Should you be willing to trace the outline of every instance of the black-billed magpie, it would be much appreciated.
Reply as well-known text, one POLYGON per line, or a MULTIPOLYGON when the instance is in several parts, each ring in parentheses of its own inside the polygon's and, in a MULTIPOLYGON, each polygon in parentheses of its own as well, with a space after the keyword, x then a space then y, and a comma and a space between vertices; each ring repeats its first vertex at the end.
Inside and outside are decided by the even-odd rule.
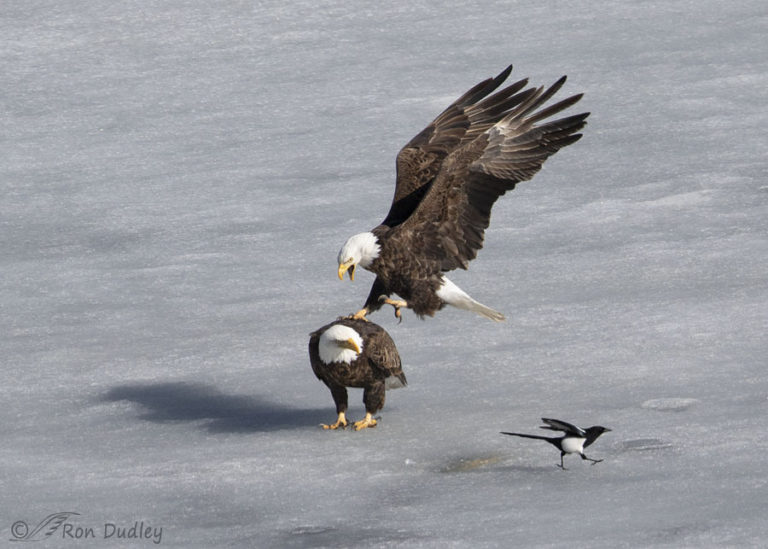
POLYGON ((563 459, 566 454, 578 453, 583 460, 591 461, 593 465, 603 461, 589 458, 584 454, 584 448, 588 447, 600 436, 605 432, 611 431, 611 429, 600 426, 594 426, 584 429, 563 421, 555 419, 541 418, 547 425, 540 427, 546 429, 565 432, 562 437, 548 437, 528 434, 505 432, 501 432, 501 434, 541 440, 545 440, 559 449, 561 453, 561 461, 559 467, 565 470, 563 459))

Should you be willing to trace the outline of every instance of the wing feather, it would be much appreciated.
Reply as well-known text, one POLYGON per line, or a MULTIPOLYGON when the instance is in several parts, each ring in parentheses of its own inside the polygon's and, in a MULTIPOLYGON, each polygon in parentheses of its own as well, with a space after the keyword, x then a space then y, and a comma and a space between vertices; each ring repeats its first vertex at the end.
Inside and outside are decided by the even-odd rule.
POLYGON ((511 65, 495 77, 487 79, 477 84, 457 99, 400 150, 396 160, 396 184, 392 205, 382 225, 394 227, 406 220, 418 206, 440 170, 443 160, 453 151, 464 144, 470 142, 498 121, 510 108, 521 100, 516 93, 526 85, 526 80, 519 81, 490 96, 506 80, 512 69, 511 65))
POLYGON ((465 134, 473 138, 455 149, 442 160, 432 182, 421 188, 421 195, 412 213, 394 229, 402 240, 401 245, 431 262, 432 269, 445 271, 466 267, 483 246, 484 232, 489 225, 492 206, 496 200, 519 182, 531 179, 541 168, 545 160, 562 148, 579 140, 589 113, 582 113, 547 122, 548 118, 577 103, 583 95, 574 95, 549 106, 543 106, 566 82, 564 76, 548 88, 533 88, 508 95, 504 89, 471 108, 465 108, 465 112, 474 113, 476 122, 465 134))
POLYGON ((394 342, 387 332, 378 326, 373 330, 366 326, 367 338, 368 357, 372 367, 380 370, 384 375, 384 377, 395 377, 399 379, 404 386, 408 383, 402 370, 401 359, 394 342))
POLYGON ((586 437, 586 432, 582 429, 570 423, 560 420, 554 419, 542 418, 542 421, 548 425, 540 427, 543 429, 561 431, 574 436, 586 437))

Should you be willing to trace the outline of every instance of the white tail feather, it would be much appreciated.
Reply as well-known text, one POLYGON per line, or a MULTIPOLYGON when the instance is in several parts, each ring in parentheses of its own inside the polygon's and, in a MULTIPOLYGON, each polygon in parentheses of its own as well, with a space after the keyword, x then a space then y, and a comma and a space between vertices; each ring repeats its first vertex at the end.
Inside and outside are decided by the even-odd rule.
POLYGON ((503 314, 488 307, 476 301, 447 278, 443 276, 443 282, 441 286, 437 291, 437 295, 446 303, 455 307, 473 312, 494 321, 499 322, 506 320, 503 314))

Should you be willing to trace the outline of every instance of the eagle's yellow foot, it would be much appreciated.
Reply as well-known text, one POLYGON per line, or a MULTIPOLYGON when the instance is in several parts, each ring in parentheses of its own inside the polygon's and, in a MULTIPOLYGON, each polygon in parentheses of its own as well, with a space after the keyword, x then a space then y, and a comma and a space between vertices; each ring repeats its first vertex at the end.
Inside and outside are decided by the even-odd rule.
POLYGON ((340 411, 336 422, 330 425, 325 424, 321 424, 322 428, 328 430, 337 430, 340 426, 343 430, 347 427, 348 423, 345 417, 345 413, 340 411))
POLYGON ((354 320, 363 320, 367 322, 369 321, 366 317, 368 310, 367 308, 363 308, 355 313, 348 318, 350 318, 354 320))
POLYGON ((395 300, 391 299, 383 295, 379 297, 379 302, 385 304, 393 306, 395 311, 395 317, 402 321, 401 314, 401 308, 407 308, 408 306, 407 302, 403 300, 395 300))
POLYGON ((377 424, 376 418, 375 420, 370 413, 366 413, 365 419, 355 422, 353 425, 355 430, 358 431, 367 428, 374 428, 377 424))

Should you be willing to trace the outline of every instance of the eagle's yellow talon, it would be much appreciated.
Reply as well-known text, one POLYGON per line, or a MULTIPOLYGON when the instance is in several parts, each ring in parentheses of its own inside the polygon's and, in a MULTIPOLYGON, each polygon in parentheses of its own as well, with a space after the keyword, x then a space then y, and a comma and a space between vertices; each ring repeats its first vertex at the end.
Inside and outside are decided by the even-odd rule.
POLYGON ((348 318, 355 320, 362 320, 368 322, 370 321, 366 318, 366 316, 368 312, 367 308, 364 308, 349 316, 348 318))
POLYGON ((354 423, 354 429, 357 431, 367 428, 374 428, 377 424, 377 420, 372 417, 372 414, 367 413, 364 419, 354 423))
POLYGON ((397 319, 402 320, 401 313, 401 308, 407 308, 408 306, 407 302, 403 300, 395 300, 391 299, 384 295, 379 297, 379 302, 383 304, 387 304, 394 307, 394 314, 397 319))
POLYGON ((348 422, 345 418, 345 413, 340 411, 337 421, 334 423, 329 425, 327 424, 321 424, 322 428, 326 430, 337 430, 340 426, 343 430, 348 426, 348 422))

